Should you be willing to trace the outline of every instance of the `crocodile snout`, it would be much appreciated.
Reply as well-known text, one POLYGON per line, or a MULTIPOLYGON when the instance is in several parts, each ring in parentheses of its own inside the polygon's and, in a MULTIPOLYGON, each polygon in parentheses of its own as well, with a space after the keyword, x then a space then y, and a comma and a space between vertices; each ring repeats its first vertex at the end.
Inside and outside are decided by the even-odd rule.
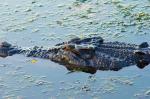
POLYGON ((150 51, 145 49, 141 49, 143 50, 138 50, 134 52, 136 59, 137 66, 142 69, 150 64, 150 51))

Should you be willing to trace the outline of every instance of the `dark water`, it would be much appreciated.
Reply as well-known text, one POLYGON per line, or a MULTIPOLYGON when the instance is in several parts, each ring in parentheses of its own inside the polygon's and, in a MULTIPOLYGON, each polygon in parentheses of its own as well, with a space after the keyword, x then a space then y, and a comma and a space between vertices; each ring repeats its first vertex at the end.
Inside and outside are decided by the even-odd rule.
MULTIPOLYGON (((36 45, 39 46, 51 47, 55 44, 59 42, 65 41, 71 38, 76 36, 83 37, 90 34, 95 35, 101 35, 105 40, 112 41, 121 41, 131 43, 139 44, 145 41, 150 44, 150 1, 148 0, 88 0, 85 3, 75 2, 75 0, 64 0, 66 1, 58 0, 0 0, 0 39, 2 40, 9 41, 10 43, 24 47, 28 47, 36 45)), ((65 67, 47 60, 28 58, 19 55, 15 55, 4 59, 0 58, 0 99, 111 99, 150 99, 150 70, 149 66, 143 69, 139 69, 135 66, 128 67, 116 72, 114 71, 97 71, 97 73, 93 75, 81 72, 70 73, 65 67)))

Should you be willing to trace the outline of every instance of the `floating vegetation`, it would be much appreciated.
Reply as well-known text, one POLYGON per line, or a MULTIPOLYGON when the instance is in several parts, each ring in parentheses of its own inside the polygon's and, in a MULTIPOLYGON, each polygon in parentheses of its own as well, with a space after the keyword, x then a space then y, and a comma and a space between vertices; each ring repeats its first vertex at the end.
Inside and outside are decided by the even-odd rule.
POLYGON ((133 81, 128 78, 124 77, 126 78, 122 77, 111 77, 110 80, 111 81, 115 83, 117 83, 127 85, 133 85, 135 83, 133 81))
POLYGON ((38 29, 33 29, 32 32, 35 33, 41 31, 38 29))
POLYGON ((150 91, 148 87, 148 90, 147 88, 138 93, 134 94, 135 97, 145 99, 149 99, 150 95, 150 91))
MULTIPOLYGON (((72 38, 79 37, 83 38, 88 35, 94 35, 101 36, 105 39, 118 41, 133 42, 140 43, 144 40, 149 42, 150 30, 150 5, 149 7, 150 0, 83 0, 63 0, 65 1, 57 0, 14 0, 12 4, 12 0, 0 0, 0 7, 1 11, 0 14, 1 18, 0 19, 0 40, 7 40, 13 43, 16 43, 22 46, 30 46, 39 45, 51 47, 55 42, 63 40, 67 40, 72 38)), ((36 59, 31 59, 28 61, 24 61, 27 59, 19 58, 15 56, 6 59, 2 59, 0 67, 0 86, 1 98, 8 99, 8 98, 13 99, 31 98, 33 99, 34 94, 37 97, 42 99, 50 97, 55 97, 59 99, 63 98, 67 99, 71 97, 75 99, 88 99, 86 98, 99 99, 108 96, 109 98, 113 96, 121 96, 126 90, 127 94, 127 98, 137 98, 142 99, 149 98, 150 94, 149 83, 148 69, 140 72, 134 68, 128 69, 126 71, 114 72, 107 71, 107 73, 103 71, 99 71, 98 74, 90 76, 88 74, 78 73, 71 73, 66 75, 66 71, 60 67, 56 68, 53 63, 47 64, 42 60, 42 63, 36 59), (134 79, 134 77, 129 77, 138 74, 136 73, 143 75, 134 79), (21 93, 27 94, 33 95, 33 96, 22 96, 21 93), (42 68, 40 66, 45 64, 42 68), (52 68, 50 67, 55 67, 56 69, 52 68), (2 61, 5 60, 5 63, 2 61), (143 87, 143 83, 145 84, 143 87)), ((79 71, 82 69, 77 69, 72 71, 79 71)), ((121 97, 124 99, 125 97, 121 97)))
POLYGON ((34 59, 30 61, 32 62, 31 63, 35 64, 35 63, 39 62, 35 59, 34 59))
POLYGON ((149 13, 139 12, 141 13, 137 13, 132 16, 136 19, 135 20, 139 21, 146 20, 150 20, 150 14, 149 13))
POLYGON ((150 90, 148 90, 144 93, 146 96, 150 96, 150 90))
POLYGON ((87 1, 89 0, 75 0, 83 3, 87 1))
POLYGON ((23 11, 25 12, 29 12, 33 10, 30 8, 27 8, 23 11))
POLYGON ((91 91, 90 87, 87 85, 85 85, 81 88, 82 90, 88 92, 86 91, 91 91))

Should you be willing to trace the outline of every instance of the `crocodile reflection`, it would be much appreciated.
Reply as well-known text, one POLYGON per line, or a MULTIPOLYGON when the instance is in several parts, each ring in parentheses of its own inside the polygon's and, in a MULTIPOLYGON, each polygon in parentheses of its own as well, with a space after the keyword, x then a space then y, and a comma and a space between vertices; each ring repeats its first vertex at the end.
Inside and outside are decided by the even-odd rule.
POLYGON ((78 72, 82 72, 86 73, 95 74, 97 71, 97 69, 93 67, 88 67, 82 66, 68 65, 64 65, 69 72, 69 73, 78 72))

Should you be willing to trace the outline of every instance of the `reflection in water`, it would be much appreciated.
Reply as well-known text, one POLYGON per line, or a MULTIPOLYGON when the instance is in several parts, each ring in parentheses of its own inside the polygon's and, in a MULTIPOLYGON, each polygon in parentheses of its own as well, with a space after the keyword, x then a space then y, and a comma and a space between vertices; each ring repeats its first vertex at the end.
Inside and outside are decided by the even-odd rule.
MULTIPOLYGON (((82 32, 84 36, 84 34, 96 33, 110 41, 114 40, 138 44, 145 41, 149 42, 150 30, 150 26, 149 22, 150 18, 150 5, 149 7, 150 0, 0 0, 0 10, 1 8, 0 17, 1 15, 0 22, 1 27, 0 30, 0 39, 3 39, 12 43, 17 43, 18 46, 32 46, 36 45, 41 46, 52 46, 73 36, 80 36, 82 32), (88 1, 83 3, 78 3, 75 1, 88 1)), ((130 68, 125 68, 117 72, 102 71, 96 73, 96 82, 93 84, 88 86, 82 87, 85 83, 87 86, 86 79, 88 74, 84 73, 77 73, 69 75, 64 75, 64 67, 46 60, 38 61, 37 64, 31 64, 25 61, 31 58, 13 56, 5 59, 0 59, 0 98, 22 99, 22 95, 24 99, 47 99, 53 97, 56 99, 66 99, 70 98, 75 99, 98 99, 100 98, 105 99, 109 99, 112 97, 115 99, 150 99, 149 95, 150 91, 149 86, 150 77, 149 75, 150 69, 146 68, 143 70, 138 70, 133 64, 130 68), (47 81, 53 82, 55 90, 46 86, 45 87, 38 86, 41 88, 35 88, 34 83, 42 80, 37 78, 44 75, 48 78, 43 78, 47 81), (118 84, 119 81, 129 84, 130 79, 134 80, 132 86, 118 84), (93 89, 89 92, 78 92, 82 88, 89 89, 87 88, 93 89), (79 80, 80 83, 73 90, 72 85, 77 85, 76 80, 79 80), (59 85, 59 82, 62 81, 69 83, 65 85, 59 85), (22 66, 23 68, 16 71, 16 66, 22 66), (24 81, 24 76, 19 73, 25 73, 27 78, 24 81), (69 85, 71 86, 71 90, 67 90, 69 85), (110 92, 103 93, 106 89, 110 92), (67 89, 66 90, 61 89, 62 86, 67 89), (46 92, 45 88, 49 90, 54 90, 46 92), (59 93, 60 88, 63 93, 59 93), (50 68, 57 66, 59 68, 50 68), (18 76, 14 75, 16 72, 18 76), (106 82, 105 86, 102 84, 106 82), (136 75, 140 76, 135 78, 136 75), (110 90, 114 88, 114 91, 110 90), (7 97, 2 97, 6 95, 7 97), (13 92, 17 91, 18 93, 13 92), (122 80, 119 78, 123 78, 122 80), (60 94, 59 96, 56 94, 60 94)), ((89 67, 85 67, 81 69, 81 66, 66 66, 68 70, 75 71, 83 71, 90 72, 94 73, 97 69, 89 67)), ((143 61, 145 65, 148 62, 143 61)), ((3 52, 2 56, 5 56, 3 52)), ((43 83, 38 83, 41 85, 43 83)))
MULTIPOLYGON (((64 65, 63 63, 64 68, 65 66, 67 70, 71 72, 68 73, 77 72, 82 72, 87 73, 94 74, 98 71, 96 70, 103 71, 108 71, 108 70, 104 68, 102 69, 101 69, 94 67, 83 66, 71 65, 64 65)), ((118 68, 111 70, 114 71, 118 71, 122 69, 123 68, 118 69, 118 68)), ((144 68, 140 68, 138 69, 142 69, 144 68)), ((136 65, 131 65, 134 66, 136 65)))
POLYGON ((89 67, 81 66, 69 65, 64 66, 66 67, 69 72, 70 70, 70 74, 72 72, 83 72, 87 73, 94 74, 97 72, 97 69, 93 67, 89 67))

